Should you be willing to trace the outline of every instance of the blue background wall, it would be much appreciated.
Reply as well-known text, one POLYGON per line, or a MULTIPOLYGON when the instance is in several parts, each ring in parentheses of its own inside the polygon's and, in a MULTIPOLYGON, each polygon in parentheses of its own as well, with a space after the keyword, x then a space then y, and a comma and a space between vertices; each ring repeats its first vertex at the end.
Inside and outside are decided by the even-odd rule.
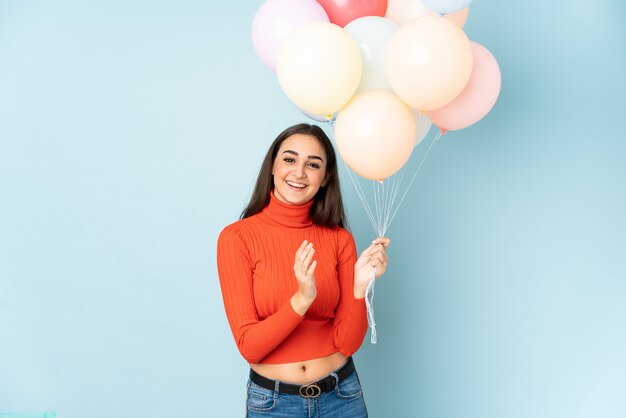
MULTIPOLYGON (((283 94, 275 77, 255 56, 250 41, 251 20, 261 2, 156 1, 108 2, 1 0, 0 5, 0 411, 56 411, 59 418, 243 416, 247 366, 236 349, 224 315, 215 265, 215 241, 221 228, 236 219, 248 197, 262 157, 270 141, 285 127, 305 119, 283 94)), ((494 52, 503 73, 503 89, 496 107, 480 124, 446 136, 435 147, 390 230, 392 242, 389 271, 377 286, 376 304, 379 344, 365 343, 356 357, 372 417, 485 418, 613 418, 626 416, 626 164, 626 136, 622 130, 626 97, 626 11, 623 1, 600 0, 576 7, 566 0, 514 2, 477 0, 472 6, 465 33, 494 52)), ((349 183, 343 182, 351 223, 359 248, 364 248, 373 235, 349 183)))

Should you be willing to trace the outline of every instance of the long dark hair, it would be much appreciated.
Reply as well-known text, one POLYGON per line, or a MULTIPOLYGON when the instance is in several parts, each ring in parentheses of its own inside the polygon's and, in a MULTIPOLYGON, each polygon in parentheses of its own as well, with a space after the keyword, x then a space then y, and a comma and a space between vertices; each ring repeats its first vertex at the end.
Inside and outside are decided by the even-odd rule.
POLYGON ((326 153, 327 159, 325 178, 327 179, 326 185, 320 188, 314 197, 314 202, 311 207, 310 212, 313 223, 331 228, 338 225, 347 229, 347 224, 340 187, 336 156, 331 141, 321 128, 315 125, 301 123, 288 128, 278 135, 269 148, 259 171, 255 187, 250 200, 240 217, 241 219, 249 217, 262 211, 263 208, 269 204, 270 194, 274 187, 272 172, 273 165, 279 149, 283 141, 295 134, 306 134, 317 138, 326 153))

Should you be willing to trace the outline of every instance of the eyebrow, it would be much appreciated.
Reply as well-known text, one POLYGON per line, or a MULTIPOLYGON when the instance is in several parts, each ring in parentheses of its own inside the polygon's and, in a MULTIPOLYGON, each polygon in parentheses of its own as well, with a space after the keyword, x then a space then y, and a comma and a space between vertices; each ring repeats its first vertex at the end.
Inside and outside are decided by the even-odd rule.
MULTIPOLYGON (((292 154, 296 156, 300 156, 298 155, 300 154, 295 151, 291 150, 286 150, 282 152, 284 153, 282 154, 287 153, 292 154)), ((317 159, 323 162, 323 160, 321 157, 314 155, 309 155, 308 158, 311 159, 317 159)))

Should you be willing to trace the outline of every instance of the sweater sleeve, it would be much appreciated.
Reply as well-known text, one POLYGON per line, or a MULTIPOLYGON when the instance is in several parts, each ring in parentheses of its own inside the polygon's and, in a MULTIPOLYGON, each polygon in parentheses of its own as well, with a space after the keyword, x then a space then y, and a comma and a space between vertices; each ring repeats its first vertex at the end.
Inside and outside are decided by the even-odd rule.
POLYGON ((224 229, 218 238, 217 249, 217 260, 218 272, 226 314, 236 343, 241 354, 249 363, 258 363, 287 337, 301 322, 303 318, 293 310, 289 299, 272 315, 260 321, 254 299, 253 286, 253 264, 243 235, 244 231, 232 224, 224 229))
POLYGON ((353 237, 348 231, 341 229, 339 236, 339 248, 337 270, 337 275, 340 287, 340 299, 335 314, 333 325, 335 345, 343 355, 349 356, 356 352, 361 345, 367 331, 367 312, 365 303, 365 299, 358 299, 354 297, 354 267, 357 257, 356 252, 356 248, 353 237))

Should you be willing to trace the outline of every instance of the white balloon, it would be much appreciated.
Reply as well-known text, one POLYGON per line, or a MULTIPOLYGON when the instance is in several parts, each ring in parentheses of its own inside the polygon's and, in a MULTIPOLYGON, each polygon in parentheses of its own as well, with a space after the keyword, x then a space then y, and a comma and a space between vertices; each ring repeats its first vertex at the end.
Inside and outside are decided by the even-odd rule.
POLYGON ((354 20, 343 28, 355 41, 358 44, 361 54, 363 70, 360 83, 357 89, 356 94, 372 90, 383 90, 393 92, 388 80, 385 61, 386 57, 387 44, 396 30, 398 26, 386 18, 374 16, 368 16, 354 20))
POLYGON ((386 17, 390 20, 401 26, 417 18, 425 16, 438 16, 438 14, 419 0, 388 0, 388 4, 387 8, 386 17))
POLYGON ((386 65, 389 82, 397 96, 405 103, 415 110, 428 111, 442 107, 451 102, 463 89, 469 80, 472 69, 472 57, 471 46, 466 34, 451 21, 442 17, 426 16, 414 20, 400 27, 390 39, 387 49, 386 65))
POLYGON ((310 22, 292 31, 279 50, 277 65, 277 74, 280 85, 289 99, 302 110, 311 114, 322 115, 332 114, 342 108, 354 94, 361 80, 362 65, 359 47, 353 39, 339 26, 325 22, 310 22))

